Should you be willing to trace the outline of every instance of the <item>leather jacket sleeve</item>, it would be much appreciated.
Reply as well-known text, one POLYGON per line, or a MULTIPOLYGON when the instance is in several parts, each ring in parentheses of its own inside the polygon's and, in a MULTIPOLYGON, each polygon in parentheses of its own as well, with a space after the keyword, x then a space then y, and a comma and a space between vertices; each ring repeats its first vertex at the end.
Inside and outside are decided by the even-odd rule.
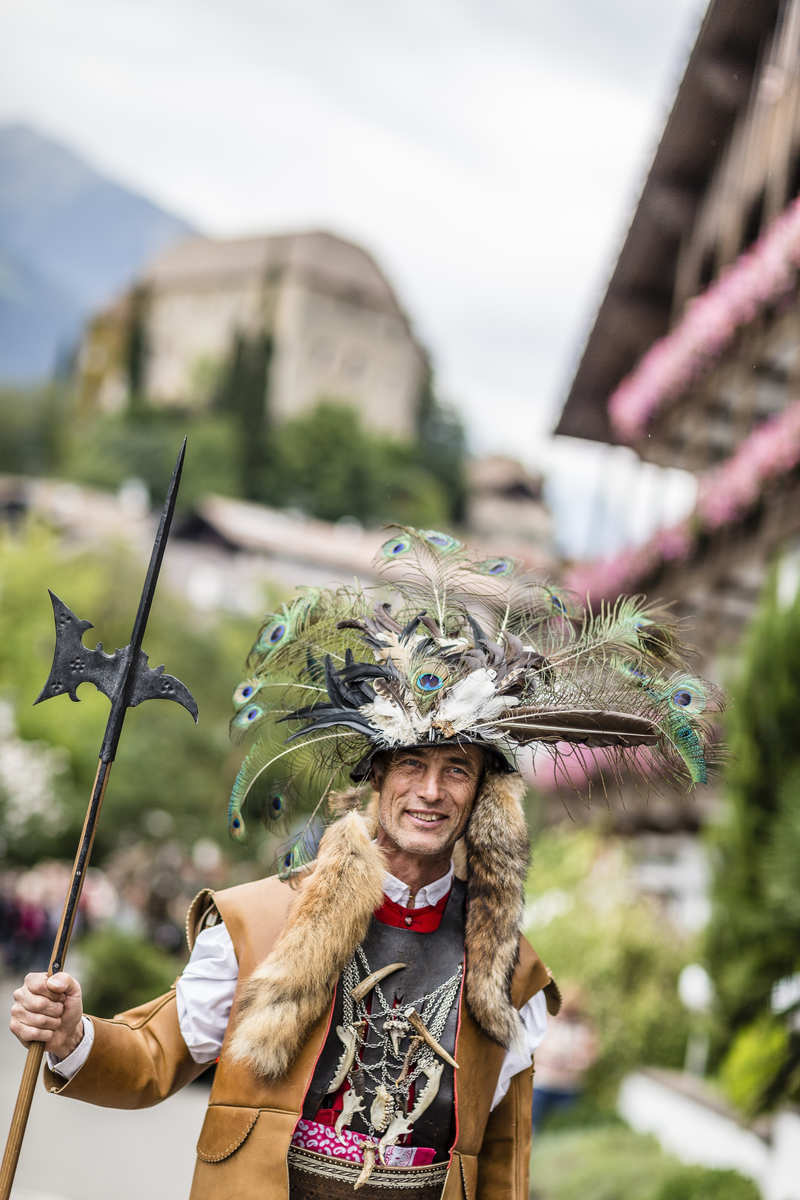
POLYGON ((68 1082, 45 1067, 43 1082, 48 1091, 107 1107, 134 1109, 150 1106, 164 1099, 199 1075, 208 1065, 194 1062, 181 1035, 177 1017, 176 993, 174 987, 166 994, 108 1020, 91 1017, 94 1027, 94 1043, 87 1060, 68 1082))

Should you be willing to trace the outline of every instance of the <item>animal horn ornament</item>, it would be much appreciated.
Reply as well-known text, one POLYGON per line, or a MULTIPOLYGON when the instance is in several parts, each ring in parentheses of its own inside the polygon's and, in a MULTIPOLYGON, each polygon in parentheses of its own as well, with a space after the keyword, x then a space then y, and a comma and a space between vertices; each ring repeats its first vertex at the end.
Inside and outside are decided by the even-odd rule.
MULTIPOLYGON (((566 755, 589 776, 628 767, 648 777, 667 776, 690 787, 705 780, 710 716, 720 703, 711 686, 692 676, 673 624, 638 597, 624 597, 595 611, 541 582, 508 557, 474 559, 457 539, 437 531, 396 527, 375 559, 382 590, 375 596, 359 586, 332 591, 306 590, 264 621, 248 660, 248 676, 237 689, 233 733, 251 740, 231 796, 230 825, 234 837, 244 833, 243 807, 258 779, 273 788, 323 792, 368 778, 375 754, 410 746, 473 743, 488 749, 495 769, 515 771, 523 749, 533 744, 553 757, 556 768, 566 755)), ((302 870, 315 855, 314 818, 285 850, 284 874, 302 870)))
POLYGON ((375 985, 381 982, 384 978, 398 970, 407 967, 406 963, 395 962, 387 965, 374 971, 358 984, 355 988, 351 989, 351 995, 353 1000, 357 1003, 365 998, 375 985))
MULTIPOLYGON (((50 675, 36 702, 67 693, 73 701, 78 701, 77 689, 81 683, 91 682, 112 701, 100 752, 98 766, 66 898, 47 971, 50 976, 63 968, 90 858, 101 807, 127 709, 153 698, 173 700, 186 708, 197 722, 198 708, 189 690, 176 678, 163 672, 165 667, 151 668, 141 647, 172 522, 186 448, 184 439, 172 474, 128 646, 106 655, 100 644, 92 651, 82 644, 83 633, 92 627, 91 622, 78 618, 54 593, 50 592, 56 627, 56 645, 50 675)), ((32 1098, 44 1050, 44 1042, 32 1042, 29 1048, 0 1172, 0 1200, 9 1200, 32 1098)))

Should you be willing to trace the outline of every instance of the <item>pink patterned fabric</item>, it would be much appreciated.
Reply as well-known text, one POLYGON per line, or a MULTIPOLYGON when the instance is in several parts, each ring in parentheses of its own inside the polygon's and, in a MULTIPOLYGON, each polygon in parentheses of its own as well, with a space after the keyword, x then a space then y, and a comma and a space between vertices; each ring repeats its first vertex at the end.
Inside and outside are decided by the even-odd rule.
MULTIPOLYGON (((363 1147, 365 1142, 371 1141, 377 1144, 378 1139, 356 1133, 346 1128, 338 1135, 331 1126, 300 1118, 292 1138, 292 1145, 317 1153, 359 1164, 363 1162, 363 1147)), ((388 1146, 385 1152, 386 1165, 394 1167, 425 1166, 431 1164, 435 1157, 435 1149, 424 1147, 388 1146)))
POLYGON ((633 442, 642 437, 654 414, 668 401, 681 393, 717 360, 738 329, 750 323, 760 310, 788 295, 796 284, 800 258, 800 198, 796 198, 770 225, 754 245, 725 270, 717 281, 690 302, 684 316, 667 335, 653 343, 632 372, 623 379, 609 399, 609 411, 612 428, 622 441, 633 442))

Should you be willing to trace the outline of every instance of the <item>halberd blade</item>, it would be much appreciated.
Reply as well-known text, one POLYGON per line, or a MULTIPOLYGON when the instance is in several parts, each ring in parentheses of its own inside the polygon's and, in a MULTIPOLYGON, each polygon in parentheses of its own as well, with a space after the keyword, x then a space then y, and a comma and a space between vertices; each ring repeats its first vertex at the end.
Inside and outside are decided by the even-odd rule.
POLYGON ((140 650, 132 675, 128 693, 127 703, 130 708, 150 699, 161 699, 172 700, 180 704, 189 711, 196 724, 198 719, 198 710, 196 702, 186 686, 177 678, 165 672, 164 665, 152 669, 148 665, 148 656, 140 650))
POLYGON ((100 643, 93 651, 83 645, 82 636, 92 626, 92 622, 78 617, 60 598, 50 591, 56 630, 56 641, 53 662, 48 678, 35 703, 66 693, 74 701, 78 700, 77 690, 82 682, 92 683, 110 699, 111 708, 100 753, 102 761, 109 762, 114 758, 126 709, 149 699, 167 699, 182 704, 197 722, 198 708, 190 692, 179 679, 166 673, 163 665, 155 669, 148 667, 148 656, 142 651, 141 646, 174 513, 186 447, 185 437, 176 461, 153 546, 129 645, 110 654, 104 652, 100 643))
POLYGON ((92 622, 79 618, 53 591, 49 590, 55 620, 56 638, 53 661, 48 679, 34 703, 62 694, 68 694, 73 701, 78 702, 77 687, 84 682, 92 683, 112 701, 118 684, 123 651, 118 650, 109 655, 105 653, 100 643, 93 651, 83 645, 82 636, 89 629, 93 628, 92 622))

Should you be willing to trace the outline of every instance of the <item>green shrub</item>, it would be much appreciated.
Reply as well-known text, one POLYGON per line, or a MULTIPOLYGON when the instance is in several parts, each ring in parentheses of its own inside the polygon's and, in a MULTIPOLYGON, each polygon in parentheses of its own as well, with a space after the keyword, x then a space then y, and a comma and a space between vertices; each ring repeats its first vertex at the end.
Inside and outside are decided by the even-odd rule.
POLYGON ((87 935, 80 943, 80 956, 83 963, 82 977, 84 1006, 87 1011, 101 1017, 111 1017, 116 1013, 136 1006, 168 990, 182 969, 182 963, 139 936, 110 928, 87 935))
POLYGON ((789 1047, 789 1034, 785 1026, 768 1017, 763 1017, 738 1032, 722 1065, 721 1080, 724 1090, 732 1103, 749 1115, 757 1113, 763 1106, 766 1094, 787 1059, 789 1047))
POLYGON ((541 1129, 548 1133, 572 1129, 584 1130, 611 1126, 624 1127, 625 1123, 612 1104, 599 1102, 593 1093, 584 1093, 572 1104, 567 1107, 550 1111, 542 1120, 541 1129))
POLYGON ((759 1192, 753 1183, 736 1172, 684 1165, 662 1151, 654 1136, 638 1134, 626 1127, 607 1127, 583 1131, 547 1132, 536 1137, 533 1148, 531 1178, 531 1200, 758 1200, 759 1192))
POLYGON ((800 590, 787 606, 778 595, 777 575, 773 572, 756 615, 741 648, 741 666, 731 686, 725 733, 730 752, 726 770, 726 806, 724 822, 710 831, 713 864, 712 913, 706 936, 706 953, 715 987, 714 1060, 726 1059, 725 1074, 730 1096, 750 1113, 783 1101, 800 1102, 800 1071, 789 1039, 782 1039, 769 1018, 772 989, 777 981, 792 976, 800 969, 800 905, 796 866, 800 855, 800 808, 796 802, 800 783, 800 742, 796 734, 800 693, 800 590))
POLYGON ((684 1060, 689 1020, 677 994, 677 975, 694 953, 692 941, 676 930, 646 898, 632 895, 629 884, 630 866, 624 845, 586 830, 554 829, 534 839, 533 864, 528 882, 527 935, 563 990, 571 984, 578 984, 585 997, 587 1010, 599 1040, 599 1058, 587 1077, 587 1088, 601 1105, 611 1105, 621 1076, 641 1063, 679 1068, 684 1060))
POLYGON ((655 1138, 634 1133, 626 1127, 609 1127, 582 1132, 578 1130, 546 1133, 535 1138, 532 1155, 531 1196, 537 1200, 649 1200, 653 1189, 667 1179, 676 1164, 664 1154, 655 1138))
POLYGON ((652 1194, 647 1200, 759 1200, 760 1192, 754 1183, 737 1172, 732 1170, 711 1169, 698 1166, 685 1166, 674 1171, 652 1194))
POLYGON ((43 474, 56 471, 61 457, 72 406, 67 393, 60 385, 52 384, 45 387, 29 388, 0 388, 0 472, 15 474, 43 474))

